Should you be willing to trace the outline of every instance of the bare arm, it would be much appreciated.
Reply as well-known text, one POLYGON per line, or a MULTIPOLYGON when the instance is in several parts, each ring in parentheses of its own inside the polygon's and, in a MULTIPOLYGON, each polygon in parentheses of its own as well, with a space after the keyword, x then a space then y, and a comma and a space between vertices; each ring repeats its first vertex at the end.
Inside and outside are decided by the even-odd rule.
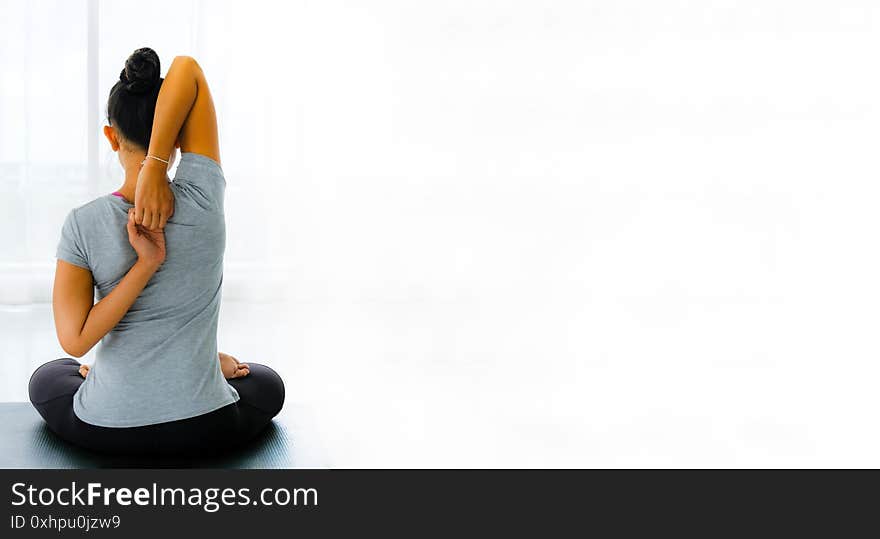
POLYGON ((57 261, 53 295, 53 311, 58 339, 64 351, 75 357, 82 357, 103 338, 125 315, 164 260, 165 251, 163 231, 152 232, 136 227, 131 212, 127 227, 130 242, 138 254, 138 260, 113 290, 96 304, 93 304, 93 276, 89 270, 61 260, 57 261))
POLYGON ((53 292, 53 309, 57 335, 62 348, 73 357, 80 357, 84 355, 102 339, 123 317, 146 285, 156 268, 140 261, 135 264, 110 294, 93 306, 92 273, 88 270, 58 259, 53 292))
MULTIPOLYGON (((204 73, 195 59, 187 56, 177 56, 171 65, 158 95, 148 154, 167 160, 178 141, 182 152, 199 153, 220 163, 219 141, 215 107, 204 73)), ((168 216, 151 211, 161 197, 159 193, 164 189, 168 189, 166 177, 167 169, 165 164, 154 159, 147 159, 139 175, 135 199, 135 221, 151 229, 163 228, 168 216)))

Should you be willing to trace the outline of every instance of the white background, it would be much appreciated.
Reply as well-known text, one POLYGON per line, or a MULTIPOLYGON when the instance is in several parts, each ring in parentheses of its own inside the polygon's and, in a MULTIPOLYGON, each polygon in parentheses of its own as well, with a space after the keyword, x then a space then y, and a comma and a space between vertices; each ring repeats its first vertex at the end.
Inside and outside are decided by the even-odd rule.
POLYGON ((36 365, 63 355, 54 339, 49 299, 55 242, 66 210, 119 187, 121 170, 99 135, 107 93, 130 51, 147 44, 157 50, 166 69, 175 54, 194 54, 205 69, 218 105, 227 191, 228 250, 220 345, 233 355, 275 366, 288 382, 288 410, 310 425, 304 441, 330 466, 879 466, 880 448, 877 421, 879 258, 874 239, 880 226, 877 148, 880 137, 877 9, 866 1, 338 2, 317 2, 131 2, 2 2, 0 63, 0 337, 3 346, 0 400, 26 400, 26 379, 36 365))

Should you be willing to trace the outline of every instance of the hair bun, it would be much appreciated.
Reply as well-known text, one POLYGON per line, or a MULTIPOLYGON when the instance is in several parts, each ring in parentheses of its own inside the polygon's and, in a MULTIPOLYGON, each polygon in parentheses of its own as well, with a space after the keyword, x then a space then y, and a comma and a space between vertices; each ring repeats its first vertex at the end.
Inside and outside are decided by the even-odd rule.
POLYGON ((160 81, 160 61, 158 55, 153 49, 147 47, 138 49, 132 53, 126 61, 125 66, 120 75, 120 80, 123 84, 126 90, 134 94, 139 94, 146 93, 156 88, 160 81))

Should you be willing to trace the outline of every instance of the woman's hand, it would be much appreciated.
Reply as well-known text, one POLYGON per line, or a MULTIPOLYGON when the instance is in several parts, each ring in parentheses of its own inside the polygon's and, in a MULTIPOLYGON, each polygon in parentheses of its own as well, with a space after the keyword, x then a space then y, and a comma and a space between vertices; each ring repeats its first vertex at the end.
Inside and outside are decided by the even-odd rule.
POLYGON ((127 227, 129 242, 137 253, 139 260, 157 268, 164 262, 166 253, 164 231, 161 229, 153 231, 135 223, 134 209, 130 209, 127 227))
POLYGON ((90 366, 86 364, 82 364, 79 369, 79 374, 83 377, 81 378, 86 378, 90 370, 90 366))
POLYGON ((174 197, 166 177, 166 165, 154 159, 146 159, 139 173, 135 193, 134 223, 151 230, 159 230, 164 228, 167 221, 174 211, 174 197))
POLYGON ((247 364, 241 363, 234 357, 219 351, 218 357, 220 362, 221 371, 226 379, 240 378, 249 375, 249 367, 247 364))

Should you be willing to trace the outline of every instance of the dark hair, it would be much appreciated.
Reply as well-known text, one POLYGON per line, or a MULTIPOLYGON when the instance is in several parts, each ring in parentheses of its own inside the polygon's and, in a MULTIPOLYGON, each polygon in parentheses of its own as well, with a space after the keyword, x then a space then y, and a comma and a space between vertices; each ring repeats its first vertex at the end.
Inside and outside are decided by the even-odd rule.
POLYGON ((119 80, 111 89, 107 105, 107 120, 124 139, 145 150, 148 150, 157 98, 163 80, 160 76, 160 61, 156 52, 150 48, 141 48, 134 51, 126 61, 119 80))

